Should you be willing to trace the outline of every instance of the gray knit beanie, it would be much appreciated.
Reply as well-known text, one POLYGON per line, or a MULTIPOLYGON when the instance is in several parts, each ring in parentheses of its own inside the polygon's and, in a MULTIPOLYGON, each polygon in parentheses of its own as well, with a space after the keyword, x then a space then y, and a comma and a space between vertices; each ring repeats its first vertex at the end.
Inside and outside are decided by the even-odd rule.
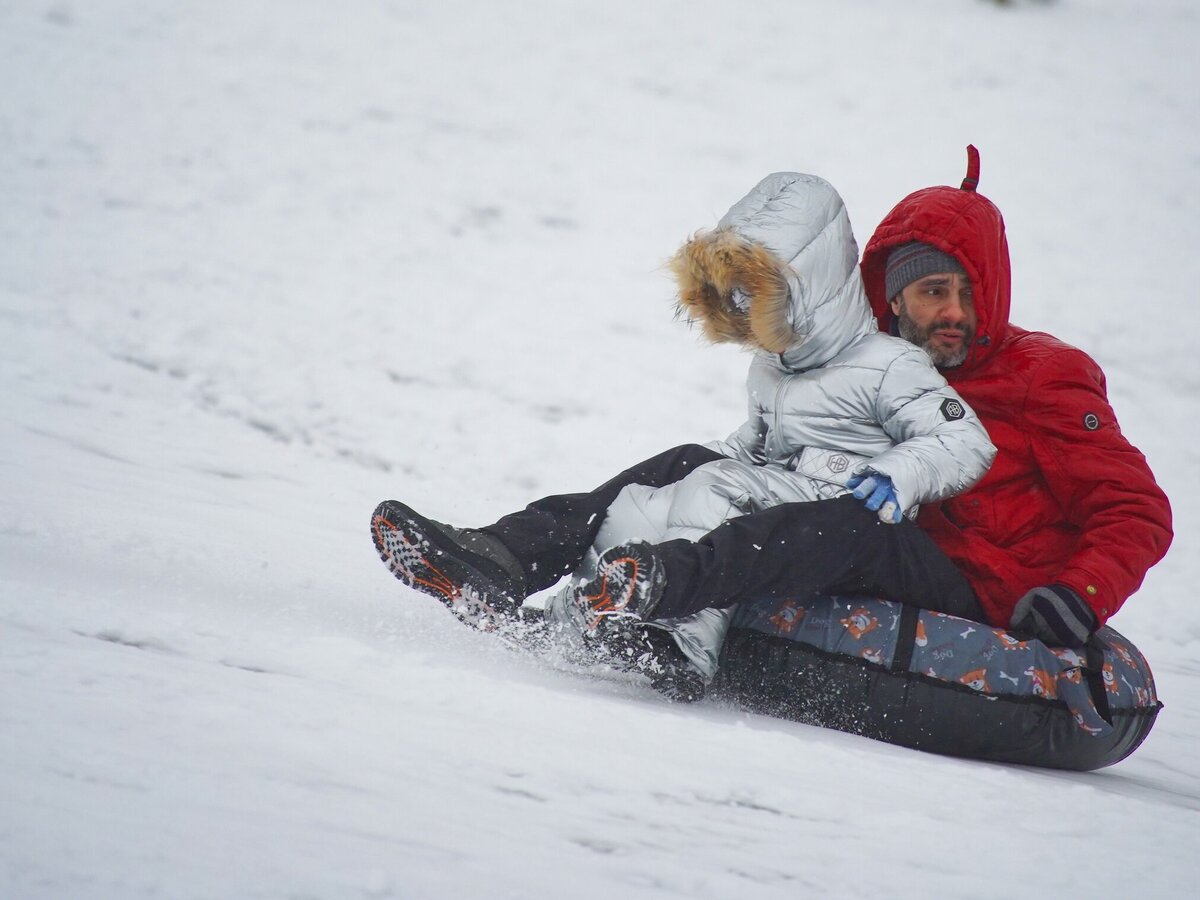
POLYGON ((932 273, 947 272, 965 274, 965 270, 957 258, 923 242, 911 242, 893 248, 888 257, 885 273, 885 293, 888 300, 894 298, 911 283, 932 273))

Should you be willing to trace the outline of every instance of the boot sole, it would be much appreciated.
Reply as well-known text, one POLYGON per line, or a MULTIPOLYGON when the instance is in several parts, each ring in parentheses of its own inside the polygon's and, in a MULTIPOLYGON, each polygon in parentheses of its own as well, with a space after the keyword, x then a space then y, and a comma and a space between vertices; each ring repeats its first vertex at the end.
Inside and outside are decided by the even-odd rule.
POLYGON ((641 592, 641 584, 651 585, 660 579, 661 564, 655 559, 645 560, 632 553, 602 559, 600 567, 593 579, 579 588, 577 600, 579 606, 587 612, 589 618, 586 627, 589 632, 595 632, 605 618, 643 618, 640 608, 645 603, 640 601, 635 610, 628 609, 631 600, 641 592), (615 597, 609 590, 610 579, 620 587, 615 597), (625 572, 620 571, 621 567, 627 568, 625 572))
POLYGON ((472 556, 419 514, 399 501, 385 501, 377 507, 372 517, 372 538, 380 558, 396 578, 408 586, 437 599, 466 625, 487 631, 516 620, 519 603, 505 584, 505 578, 487 574, 492 563, 479 557, 475 565, 463 558, 472 556))

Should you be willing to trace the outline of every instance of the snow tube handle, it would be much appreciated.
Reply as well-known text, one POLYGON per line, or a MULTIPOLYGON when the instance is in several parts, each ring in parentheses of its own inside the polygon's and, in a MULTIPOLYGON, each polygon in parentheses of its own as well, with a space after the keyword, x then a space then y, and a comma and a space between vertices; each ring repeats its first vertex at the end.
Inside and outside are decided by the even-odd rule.
POLYGON ((910 668, 916 647, 916 637, 921 609, 915 605, 904 602, 901 607, 897 633, 896 644, 890 669, 891 673, 907 673, 910 668))
POLYGON ((1104 652, 1107 646, 1094 632, 1088 639, 1085 649, 1085 664, 1084 673, 1095 708, 1100 717, 1110 726, 1114 723, 1103 674, 1105 661, 1104 652))

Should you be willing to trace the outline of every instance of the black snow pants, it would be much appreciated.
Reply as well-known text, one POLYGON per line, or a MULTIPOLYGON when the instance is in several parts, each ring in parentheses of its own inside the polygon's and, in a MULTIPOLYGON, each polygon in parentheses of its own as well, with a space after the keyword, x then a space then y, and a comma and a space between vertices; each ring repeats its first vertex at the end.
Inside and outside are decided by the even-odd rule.
MULTIPOLYGON (((884 524, 858 500, 845 496, 831 500, 785 504, 727 521, 696 542, 676 540, 657 545, 666 573, 666 591, 655 611, 655 618, 674 618, 712 607, 723 608, 743 601, 836 594, 880 597, 983 622, 983 612, 966 578, 923 531, 906 519, 895 525, 884 524)), ((545 497, 483 529, 499 537, 524 566, 529 593, 548 587, 577 566, 602 524, 607 508, 625 485, 635 483, 656 487, 679 481, 698 466, 723 457, 699 445, 682 445, 629 468, 593 491, 545 497)))

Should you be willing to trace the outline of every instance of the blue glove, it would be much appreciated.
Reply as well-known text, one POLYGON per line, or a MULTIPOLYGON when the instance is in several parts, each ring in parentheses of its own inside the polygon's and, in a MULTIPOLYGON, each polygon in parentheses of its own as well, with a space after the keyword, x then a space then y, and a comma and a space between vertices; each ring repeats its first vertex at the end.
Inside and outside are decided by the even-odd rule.
POLYGON ((895 488, 889 476, 873 473, 852 476, 845 485, 852 489, 852 495, 859 500, 865 500, 866 509, 877 511, 879 519, 886 524, 895 524, 901 521, 902 514, 895 488))
POLYGON ((1010 628, 1017 632, 1031 635, 1047 645, 1078 648, 1084 646, 1099 624, 1097 618, 1085 601, 1071 589, 1058 584, 1035 588, 1025 594, 1017 603, 1010 619, 1010 628))

